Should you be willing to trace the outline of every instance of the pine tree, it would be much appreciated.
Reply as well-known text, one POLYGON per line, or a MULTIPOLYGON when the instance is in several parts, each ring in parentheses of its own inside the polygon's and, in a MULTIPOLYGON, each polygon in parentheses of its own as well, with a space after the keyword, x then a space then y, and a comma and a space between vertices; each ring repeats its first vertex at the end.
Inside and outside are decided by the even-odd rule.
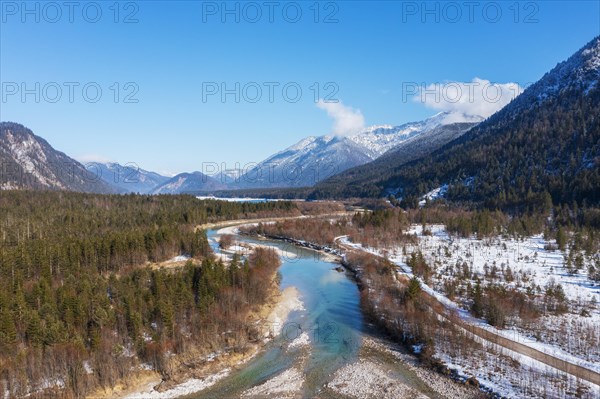
POLYGON ((7 308, 0 309, 0 348, 2 344, 11 344, 16 343, 17 333, 14 321, 12 316, 10 312, 7 308))
POLYGON ((557 245, 562 252, 566 249, 567 240, 567 236, 563 228, 559 227, 556 234, 556 239, 557 245))
POLYGON ((412 301, 418 298, 422 290, 420 282, 416 277, 413 277, 409 282, 406 293, 407 297, 409 301, 412 301))
POLYGON ((476 317, 483 317, 484 313, 485 303, 484 305, 483 291, 481 285, 479 281, 477 281, 472 293, 473 303, 471 307, 471 310, 476 317))
POLYGON ((42 328, 42 323, 40 319, 39 315, 36 311, 32 311, 29 315, 29 319, 26 331, 26 337, 28 342, 34 347, 39 347, 43 342, 43 338, 44 334, 42 328))

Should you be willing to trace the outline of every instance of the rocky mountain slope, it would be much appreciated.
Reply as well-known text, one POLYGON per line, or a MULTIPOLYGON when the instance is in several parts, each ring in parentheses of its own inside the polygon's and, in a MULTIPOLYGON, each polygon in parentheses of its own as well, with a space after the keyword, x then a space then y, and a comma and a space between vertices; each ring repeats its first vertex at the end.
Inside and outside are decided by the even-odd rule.
POLYGON ((9 122, 0 122, 0 186, 1 190, 16 189, 57 190, 103 193, 112 193, 116 191, 96 175, 87 171, 83 165, 61 152, 54 149, 48 142, 20 124, 9 122))

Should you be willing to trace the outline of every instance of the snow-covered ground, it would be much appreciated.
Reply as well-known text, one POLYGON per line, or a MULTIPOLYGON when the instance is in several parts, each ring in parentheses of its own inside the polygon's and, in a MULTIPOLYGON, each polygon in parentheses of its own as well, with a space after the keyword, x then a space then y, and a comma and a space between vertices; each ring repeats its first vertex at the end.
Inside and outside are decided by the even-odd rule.
MULTIPOLYGON (((565 265, 565 252, 545 249, 556 243, 547 241, 540 235, 520 240, 498 237, 481 240, 474 238, 458 238, 450 236, 441 225, 426 225, 428 232, 425 236, 421 225, 412 225, 409 233, 418 235, 418 244, 395 248, 363 248, 358 244, 349 242, 348 238, 340 238, 342 243, 379 255, 385 255, 406 274, 412 277, 412 271, 405 262, 412 252, 420 250, 433 271, 428 284, 421 280, 423 289, 451 309, 455 309, 463 320, 545 353, 600 373, 600 310, 596 304, 600 303, 600 286, 594 286, 588 278, 585 268, 574 274, 568 274, 565 265), (465 266, 469 271, 466 283, 475 284, 475 279, 499 284, 535 295, 543 294, 549 285, 561 285, 570 310, 564 314, 544 314, 533 323, 521 323, 517 320, 510 320, 506 329, 496 329, 485 321, 474 317, 468 312, 469 302, 459 294, 451 301, 444 293, 444 283, 456 277, 465 266)), ((510 384, 527 384, 524 375, 533 376, 540 381, 553 379, 566 386, 577 386, 578 382, 546 365, 528 357, 495 345, 491 346, 482 339, 473 337, 483 348, 477 352, 479 364, 473 364, 473 355, 467 360, 446 353, 438 348, 437 356, 452 368, 466 375, 476 375, 479 380, 496 392, 510 396, 515 393, 510 384), (510 362, 502 361, 502 356, 514 360, 514 367, 509 367, 510 362)), ((531 397, 552 396, 540 390, 539 381, 531 380, 531 397)), ((600 387, 584 382, 593 394, 600 395, 600 387)))
POLYGON ((257 198, 235 197, 226 198, 226 197, 203 196, 197 196, 196 198, 200 200, 216 200, 230 202, 254 202, 252 203, 261 202, 268 202, 287 201, 285 200, 279 199, 257 198))
POLYGON ((427 201, 431 201, 444 197, 447 192, 448 188, 447 184, 444 185, 439 187, 431 191, 426 194, 420 199, 419 204, 421 207, 425 205, 427 201))
MULTIPOLYGON (((535 324, 536 328, 543 324, 545 332, 524 327, 517 322, 505 329, 499 330, 481 321, 470 317, 465 309, 468 304, 463 301, 457 308, 461 309, 461 315, 486 328, 509 338, 560 358, 600 372, 600 308, 593 303, 600 304, 600 286, 594 286, 588 278, 585 269, 574 275, 568 273, 564 265, 565 252, 557 250, 552 251, 544 248, 549 244, 556 244, 547 241, 540 235, 519 240, 497 237, 481 240, 473 238, 457 238, 449 236, 442 225, 426 226, 432 235, 423 235, 422 226, 412 226, 411 233, 419 235, 418 247, 434 270, 431 283, 432 293, 438 297, 443 297, 446 303, 450 302, 443 294, 443 284, 448 279, 452 269, 458 264, 462 266, 465 262, 473 274, 483 281, 491 281, 525 292, 543 293, 550 284, 561 285, 572 311, 562 315, 549 314, 542 316, 535 324), (582 334, 588 335, 587 343, 580 338, 582 334), (581 314, 581 309, 589 310, 585 316, 581 314), (490 277, 495 266, 496 278, 490 277), (506 275, 512 275, 511 282, 506 279, 506 275)), ((390 260, 406 269, 405 256, 397 249, 390 255, 390 260)), ((409 254, 418 248, 406 247, 409 254)))
POLYGON ((186 261, 192 258, 188 255, 179 255, 169 260, 168 262, 179 262, 186 261))
MULTIPOLYGON (((474 238, 458 238, 449 236, 442 225, 426 226, 432 236, 422 235, 422 225, 413 225, 409 233, 419 235, 419 248, 428 260, 442 267, 453 266, 458 262, 467 262, 474 272, 482 278, 485 274, 485 264, 491 270, 494 264, 498 268, 497 272, 501 278, 501 269, 510 268, 514 276, 514 281, 504 281, 508 286, 517 287, 525 287, 534 283, 538 286, 545 287, 552 281, 562 285, 568 300, 590 302, 593 298, 600 303, 600 286, 593 286, 587 276, 587 272, 585 268, 575 275, 570 275, 564 266, 566 255, 565 251, 544 249, 547 244, 556 245, 555 241, 545 241, 541 234, 520 240, 497 237, 481 240, 474 238)), ((600 310, 596 309, 595 314, 600 316, 600 310)))

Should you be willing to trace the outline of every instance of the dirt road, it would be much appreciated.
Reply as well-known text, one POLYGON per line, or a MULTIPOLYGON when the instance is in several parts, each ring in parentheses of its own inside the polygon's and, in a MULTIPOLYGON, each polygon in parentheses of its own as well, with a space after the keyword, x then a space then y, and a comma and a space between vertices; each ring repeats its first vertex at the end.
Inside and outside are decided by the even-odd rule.
MULTIPOLYGON (((456 317, 452 317, 453 310, 448 307, 433 296, 423 291, 422 293, 441 306, 434 306, 432 309, 446 319, 451 320, 458 326, 470 333, 483 339, 489 342, 526 356, 550 366, 558 370, 600 386, 600 373, 596 372, 565 360, 561 359, 505 337, 456 317)), ((336 237, 336 244, 343 250, 347 252, 352 251, 364 251, 340 242, 341 237, 336 237)), ((400 270, 397 272, 408 278, 408 276, 400 270)), ((370 255, 377 256, 369 252, 370 255)))

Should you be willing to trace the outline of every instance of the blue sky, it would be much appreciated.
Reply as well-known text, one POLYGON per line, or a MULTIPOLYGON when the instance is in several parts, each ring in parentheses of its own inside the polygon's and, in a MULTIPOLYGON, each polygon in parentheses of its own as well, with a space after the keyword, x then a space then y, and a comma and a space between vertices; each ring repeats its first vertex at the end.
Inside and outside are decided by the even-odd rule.
POLYGON ((0 6, 0 80, 2 84, 0 119, 20 122, 72 157, 87 160, 94 158, 135 163, 146 169, 172 173, 202 169, 202 162, 225 162, 227 167, 261 160, 309 135, 329 134, 335 129, 336 110, 316 104, 315 100, 326 97, 342 101, 337 110, 359 116, 363 125, 398 124, 424 118, 446 108, 414 100, 407 87, 453 82, 471 82, 477 78, 500 84, 513 82, 523 86, 534 81, 600 33, 600 7, 598 1, 464 2, 341 1, 337 2, 246 2, 156 1, 122 2, 74 2, 73 9, 62 3, 1 1, 0 6), (224 99, 220 96, 223 85, 231 91, 224 99))

